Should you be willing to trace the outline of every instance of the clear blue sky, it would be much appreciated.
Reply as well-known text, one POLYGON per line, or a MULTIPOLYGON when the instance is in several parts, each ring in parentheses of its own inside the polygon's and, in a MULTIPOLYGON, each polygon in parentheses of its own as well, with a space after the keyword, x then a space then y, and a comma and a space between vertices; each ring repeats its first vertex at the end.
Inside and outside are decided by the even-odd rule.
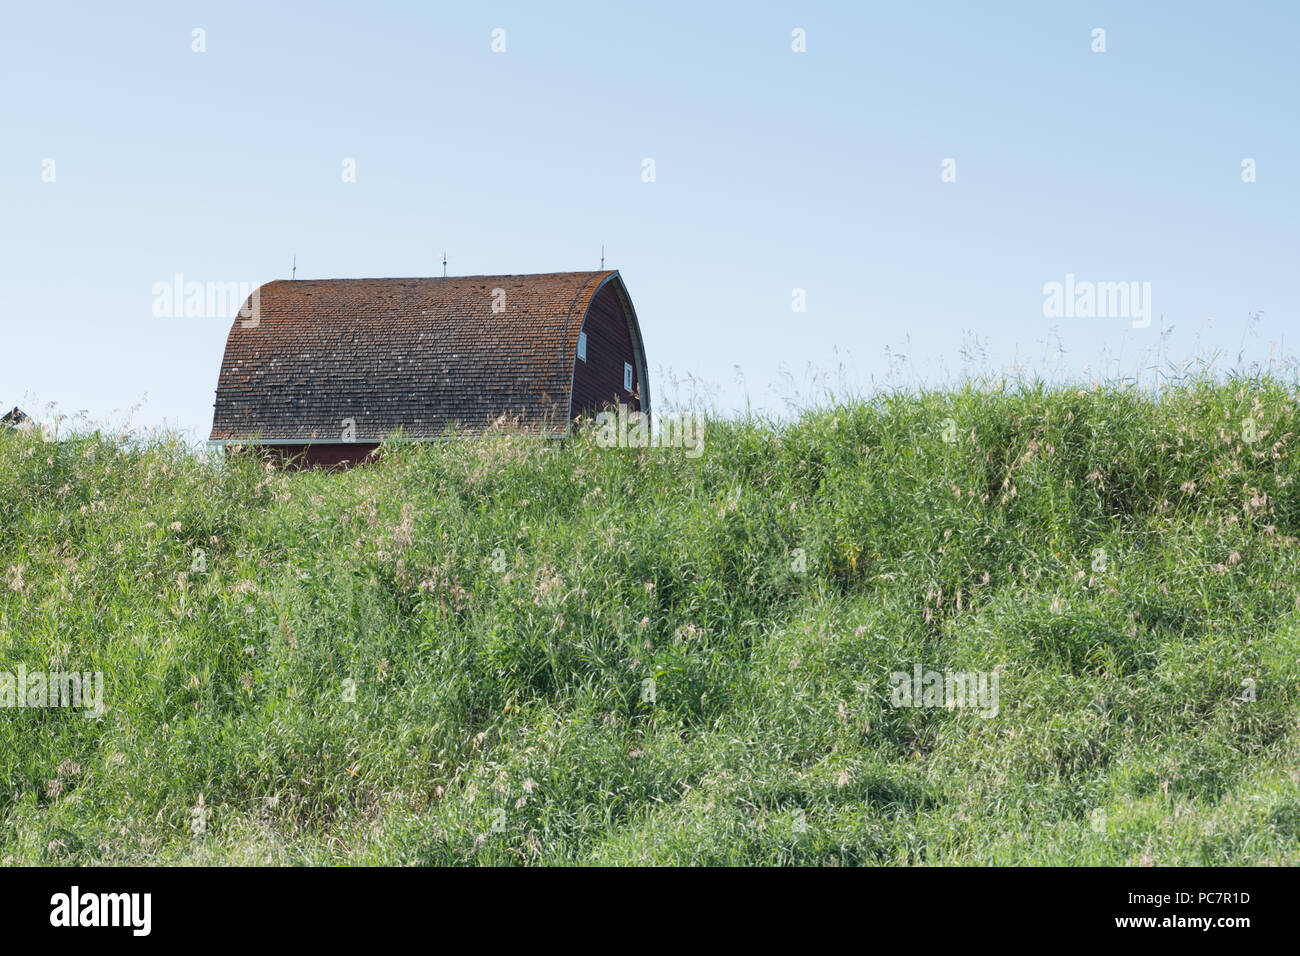
POLYGON ((1169 325, 1168 357, 1179 361, 1220 347, 1235 361, 1249 313, 1262 313, 1246 358, 1297 345, 1300 207, 1300 3, 611 3, 265 3, 9 4, 0 38, 0 270, 5 302, 0 363, 0 404, 45 404, 111 421, 147 394, 137 425, 172 424, 204 439, 229 318, 156 318, 152 288, 180 273, 188 280, 254 284, 287 276, 295 254, 300 278, 437 275, 445 248, 453 275, 596 269, 603 242, 609 266, 621 269, 641 319, 653 384, 663 395, 662 366, 715 383, 719 406, 777 406, 783 367, 802 382, 807 365, 831 371, 842 358, 862 391, 885 378, 888 346, 933 382, 961 375, 964 332, 988 341, 990 365, 1041 361, 1050 330, 1059 335, 1072 370, 1132 369, 1169 325), (1155 321, 1144 330, 1123 319, 1045 318, 1043 286, 1070 273, 1084 280, 1150 282, 1155 321), (806 289, 807 312, 792 312, 792 289, 806 289), (1242 183, 1241 161, 1255 159, 1257 182, 1242 183), (940 181, 944 159, 956 159, 957 182, 940 181), (806 30, 806 53, 791 50, 793 29, 806 30), (206 53, 192 53, 193 29, 205 30, 206 53), (492 53, 493 29, 505 29, 506 52, 492 53), (1091 51, 1096 27, 1106 30, 1106 53, 1091 51), (341 180, 346 158, 356 160, 356 183, 341 180), (642 181, 642 159, 655 160, 655 182, 642 181), (54 159, 55 182, 42 181, 44 159, 54 159))

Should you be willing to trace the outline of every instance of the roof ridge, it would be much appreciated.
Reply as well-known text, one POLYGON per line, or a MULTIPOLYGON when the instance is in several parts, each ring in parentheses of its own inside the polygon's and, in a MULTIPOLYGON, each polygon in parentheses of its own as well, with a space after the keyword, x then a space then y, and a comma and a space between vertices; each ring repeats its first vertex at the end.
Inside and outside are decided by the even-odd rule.
POLYGON ((569 271, 540 273, 512 273, 445 276, 391 276, 341 277, 306 279, 278 279, 268 280, 267 284, 282 282, 305 283, 337 282, 452 282, 479 279, 525 279, 540 278, 610 276, 619 273, 615 268, 603 270, 569 271))

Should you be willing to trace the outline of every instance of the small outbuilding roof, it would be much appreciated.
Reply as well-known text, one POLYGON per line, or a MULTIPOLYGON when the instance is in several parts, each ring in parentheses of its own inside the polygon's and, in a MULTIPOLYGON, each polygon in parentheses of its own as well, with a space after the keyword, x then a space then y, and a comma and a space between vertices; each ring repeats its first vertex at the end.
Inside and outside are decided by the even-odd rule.
POLYGON ((33 423, 32 419, 19 408, 15 406, 11 411, 0 417, 0 425, 5 425, 17 427, 33 423))
POLYGON ((563 433, 568 426, 578 336, 596 292, 612 282, 628 318, 639 360, 644 357, 634 313, 617 271, 489 276, 275 281, 259 287, 231 327, 219 376, 211 438, 219 441, 308 442, 337 440, 346 419, 355 422, 354 441, 375 441, 398 430, 413 438, 439 437, 448 429, 483 429, 503 417, 515 427, 530 432, 563 433))

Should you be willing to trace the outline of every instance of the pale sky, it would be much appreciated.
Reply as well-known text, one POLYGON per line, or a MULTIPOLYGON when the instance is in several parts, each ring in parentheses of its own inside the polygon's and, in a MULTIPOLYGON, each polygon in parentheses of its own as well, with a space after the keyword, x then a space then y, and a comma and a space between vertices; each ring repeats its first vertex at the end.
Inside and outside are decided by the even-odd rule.
POLYGON ((10 5, 0 43, 0 276, 8 299, 0 357, 0 403, 112 421, 143 400, 133 422, 206 438, 229 316, 159 318, 152 307, 158 282, 259 283, 288 276, 295 255, 300 278, 440 275, 444 249, 453 275, 597 269, 601 255, 623 274, 641 322, 656 400, 669 395, 663 369, 704 379, 720 409, 782 407, 781 395, 806 390, 810 366, 866 394, 887 378, 893 356, 908 356, 901 378, 960 379, 964 344, 985 343, 989 368, 1021 361, 1052 372, 1061 353, 1073 373, 1131 373, 1161 348, 1174 364, 1219 351, 1226 365, 1292 350, 1296 336, 1300 139, 1298 120, 1300 5, 1292 3, 1018 3, 288 4, 217 3, 10 5), (1045 284, 1147 282, 1154 321, 1140 329, 1127 317, 1044 316, 1045 284))

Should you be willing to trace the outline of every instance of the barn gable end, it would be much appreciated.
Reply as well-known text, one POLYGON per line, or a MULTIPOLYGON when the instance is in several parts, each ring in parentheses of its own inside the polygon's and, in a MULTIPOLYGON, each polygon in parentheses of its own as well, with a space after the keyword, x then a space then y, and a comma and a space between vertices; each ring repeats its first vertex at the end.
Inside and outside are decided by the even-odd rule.
POLYGON ((643 370, 644 358, 636 316, 620 282, 607 281, 597 290, 588 309, 582 329, 586 336, 586 360, 575 358, 572 394, 572 415, 584 410, 600 409, 608 405, 623 404, 635 409, 649 408, 648 384, 643 370), (632 366, 632 388, 624 388, 624 362, 632 366))

